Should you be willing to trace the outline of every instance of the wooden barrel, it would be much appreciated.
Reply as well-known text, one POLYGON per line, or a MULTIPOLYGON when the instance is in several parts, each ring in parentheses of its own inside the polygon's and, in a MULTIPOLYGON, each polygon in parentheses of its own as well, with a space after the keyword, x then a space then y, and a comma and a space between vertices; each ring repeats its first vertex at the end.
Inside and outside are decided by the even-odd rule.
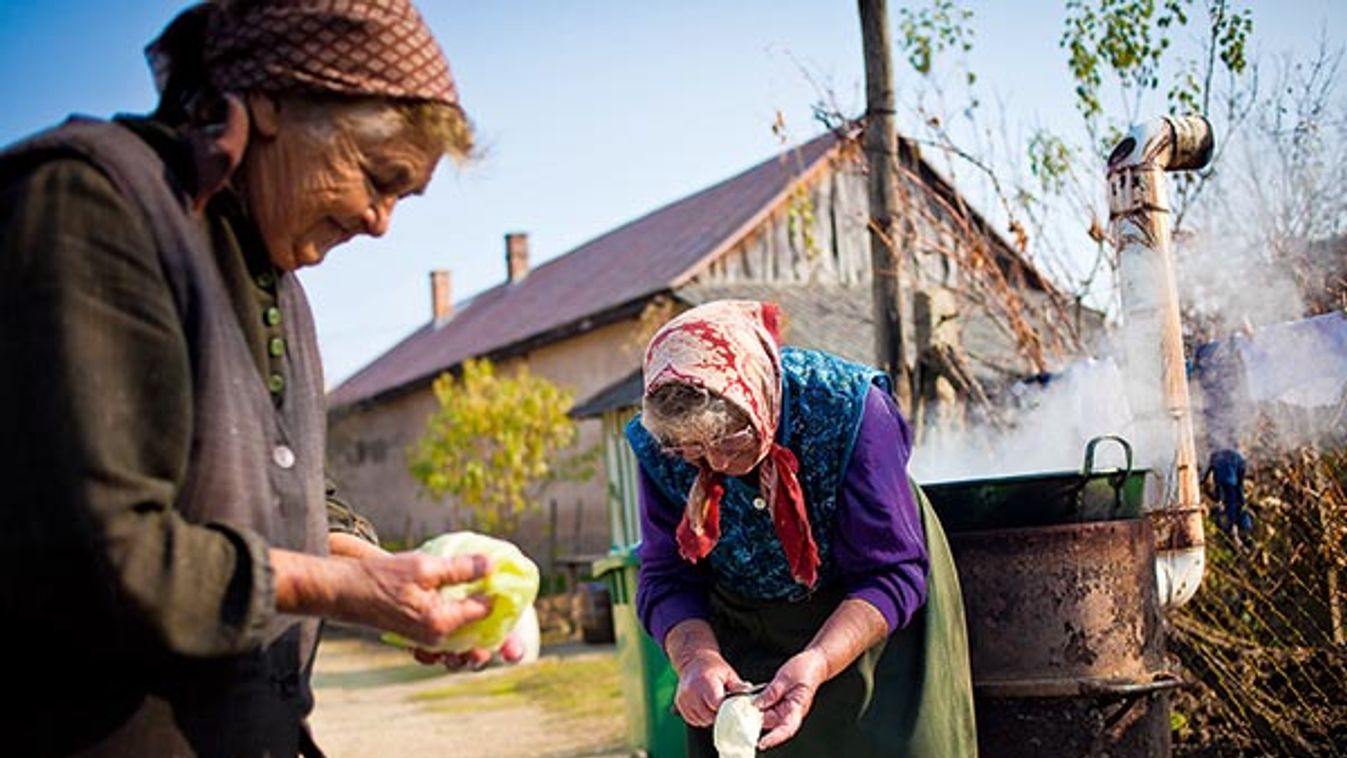
POLYGON ((580 624, 582 638, 585 643, 592 644, 614 643, 615 639, 610 592, 604 582, 585 582, 580 585, 581 593, 580 624))

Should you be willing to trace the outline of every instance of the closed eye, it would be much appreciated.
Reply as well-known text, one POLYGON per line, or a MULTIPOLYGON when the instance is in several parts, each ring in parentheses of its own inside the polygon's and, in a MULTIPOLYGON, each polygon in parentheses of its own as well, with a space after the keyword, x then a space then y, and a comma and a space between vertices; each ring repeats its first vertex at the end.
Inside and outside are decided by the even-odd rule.
POLYGON ((366 171, 367 180, 371 188, 377 195, 387 197, 395 197, 402 199, 412 194, 420 194, 420 189, 415 187, 411 171, 404 166, 397 166, 384 171, 366 171))

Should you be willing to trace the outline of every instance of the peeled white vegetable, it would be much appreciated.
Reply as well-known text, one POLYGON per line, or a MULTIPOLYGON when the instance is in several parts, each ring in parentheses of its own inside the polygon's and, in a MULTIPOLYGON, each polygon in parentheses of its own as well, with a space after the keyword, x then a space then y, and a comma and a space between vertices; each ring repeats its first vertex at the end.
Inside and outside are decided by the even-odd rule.
POLYGON ((394 634, 386 634, 383 639, 389 643, 405 647, 420 647, 434 651, 462 653, 476 648, 494 650, 500 646, 533 603, 539 588, 539 572, 537 566, 512 543, 473 532, 463 531, 449 533, 433 538, 419 547, 419 551, 442 557, 481 554, 491 559, 492 570, 480 580, 463 584, 447 585, 440 590, 442 597, 449 600, 461 600, 473 595, 485 595, 491 599, 491 611, 487 617, 461 626, 429 648, 394 634))
POLYGON ((721 758, 754 758, 763 722, 763 713, 753 703, 753 697, 749 695, 737 695, 726 697, 721 703, 714 723, 713 734, 714 744, 721 758))

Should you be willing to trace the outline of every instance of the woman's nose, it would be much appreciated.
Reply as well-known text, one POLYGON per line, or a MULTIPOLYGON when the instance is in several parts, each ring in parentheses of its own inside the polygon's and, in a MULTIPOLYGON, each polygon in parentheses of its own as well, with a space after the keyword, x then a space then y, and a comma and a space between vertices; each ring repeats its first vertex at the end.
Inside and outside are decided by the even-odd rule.
POLYGON ((365 211, 365 232, 372 237, 380 237, 387 233, 391 222, 391 216, 397 199, 393 197, 379 197, 365 211))
POLYGON ((707 449, 705 452, 707 463, 711 468, 717 471, 724 471, 731 461, 733 456, 726 455, 713 447, 707 449))

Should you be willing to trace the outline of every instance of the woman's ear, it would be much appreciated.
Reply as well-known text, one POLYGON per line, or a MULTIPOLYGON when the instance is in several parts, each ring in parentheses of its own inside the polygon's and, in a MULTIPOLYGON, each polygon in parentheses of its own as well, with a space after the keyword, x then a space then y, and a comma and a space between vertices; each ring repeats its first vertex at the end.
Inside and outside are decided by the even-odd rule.
POLYGON ((267 140, 274 139, 279 131, 279 106, 277 102, 272 96, 257 92, 246 94, 248 109, 251 117, 252 125, 259 135, 267 140))
POLYGON ((203 210, 212 195, 226 184, 241 162, 249 141, 249 115, 243 101, 233 94, 224 94, 222 98, 217 121, 189 128, 187 134, 192 147, 196 173, 196 187, 192 197, 194 211, 203 210))

